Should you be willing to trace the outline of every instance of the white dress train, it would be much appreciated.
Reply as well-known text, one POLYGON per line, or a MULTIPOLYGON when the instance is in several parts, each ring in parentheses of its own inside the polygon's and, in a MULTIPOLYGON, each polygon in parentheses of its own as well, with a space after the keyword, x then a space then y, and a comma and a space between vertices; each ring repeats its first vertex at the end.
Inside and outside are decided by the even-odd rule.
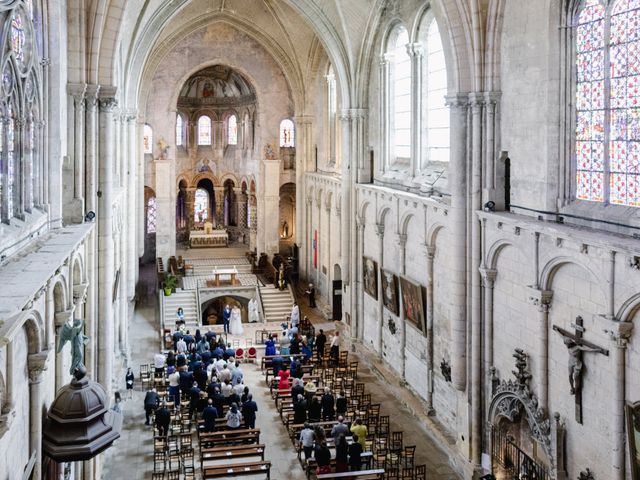
POLYGON ((243 330, 241 316, 241 311, 237 306, 232 309, 230 320, 230 333, 233 335, 243 335, 243 330))

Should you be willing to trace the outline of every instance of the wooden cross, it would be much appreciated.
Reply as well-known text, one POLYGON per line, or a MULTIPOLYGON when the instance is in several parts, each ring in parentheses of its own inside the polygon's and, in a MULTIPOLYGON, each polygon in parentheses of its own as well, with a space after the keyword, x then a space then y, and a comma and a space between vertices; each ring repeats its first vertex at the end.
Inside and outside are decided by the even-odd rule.
POLYGON ((583 339, 583 335, 585 330, 582 317, 578 316, 575 322, 570 325, 575 329, 575 334, 553 324, 553 330, 559 333, 563 338, 563 340, 569 351, 569 380, 571 387, 571 392, 575 397, 575 418, 578 423, 582 425, 582 386, 581 379, 583 367, 583 352, 591 352, 600 353, 606 356, 609 356, 609 351, 583 339))

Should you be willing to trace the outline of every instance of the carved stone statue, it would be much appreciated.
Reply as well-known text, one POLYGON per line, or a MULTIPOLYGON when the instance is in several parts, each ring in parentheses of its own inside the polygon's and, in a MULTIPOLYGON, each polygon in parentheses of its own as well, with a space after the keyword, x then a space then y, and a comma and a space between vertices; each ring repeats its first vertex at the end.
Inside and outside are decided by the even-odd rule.
POLYGON ((69 373, 73 375, 75 370, 83 365, 83 346, 87 344, 90 338, 82 334, 84 323, 81 319, 77 318, 73 320, 73 324, 65 323, 62 327, 59 334, 59 340, 57 352, 61 352, 68 340, 71 341, 72 353, 72 361, 69 373))

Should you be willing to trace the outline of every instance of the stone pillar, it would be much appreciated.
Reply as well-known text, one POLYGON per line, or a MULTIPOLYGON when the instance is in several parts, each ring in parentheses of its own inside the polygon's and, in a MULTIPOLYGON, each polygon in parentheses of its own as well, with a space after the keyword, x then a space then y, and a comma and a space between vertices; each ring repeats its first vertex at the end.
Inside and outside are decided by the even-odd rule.
POLYGON ((305 251, 305 278, 310 281, 312 280, 313 266, 313 223, 312 219, 313 211, 313 197, 306 197, 305 202, 305 240, 303 248, 305 251))
POLYGON ((136 134, 135 138, 136 150, 138 184, 137 195, 137 208, 138 226, 137 230, 138 252, 138 256, 141 257, 144 255, 145 247, 146 225, 145 210, 146 210, 145 197, 145 172, 146 166, 144 150, 143 138, 144 120, 139 116, 136 125, 136 134))
POLYGON ((279 192, 279 181, 274 179, 279 179, 281 160, 263 160, 262 164, 260 181, 262 194, 261 198, 264 209, 258 220, 263 219, 262 228, 258 229, 263 235, 263 246, 264 250, 269 256, 279 251, 279 203, 280 199, 279 192))
POLYGON ((296 159, 296 219, 295 232, 303 232, 301 236, 296 233, 296 241, 299 246, 299 257, 300 278, 307 278, 311 271, 307 267, 308 249, 309 245, 312 240, 309 234, 309 230, 303 227, 309 224, 306 217, 307 211, 303 207, 305 204, 306 178, 305 173, 315 171, 315 151, 313 143, 313 116, 296 115, 295 119, 296 159))
MULTIPOLYGON (((484 292, 484 299, 483 303, 484 311, 484 325, 483 338, 484 354, 483 373, 480 378, 483 383, 482 394, 482 414, 484 419, 492 398, 492 367, 494 367, 493 352, 493 336, 494 286, 497 271, 493 269, 488 269, 483 266, 480 270, 484 292)), ((490 445, 487 441, 486 446, 490 445)))
POLYGON ((352 331, 355 329, 356 335, 355 333, 356 338, 362 340, 363 336, 364 320, 364 294, 362 282, 362 259, 364 252, 364 230, 365 228, 364 221, 365 220, 356 215, 357 244, 356 242, 356 256, 355 263, 357 266, 356 270, 355 289, 355 294, 357 297, 357 307, 352 318, 355 319, 356 324, 352 331))
MULTIPOLYGON (((399 314, 402 326, 401 339, 401 350, 402 356, 401 374, 403 381, 406 377, 406 337, 407 331, 403 310, 399 314)), ((406 250, 407 234, 398 234, 398 245, 400 249, 400 274, 404 276, 406 273, 406 250)), ((382 270, 381 273, 381 278, 382 276, 382 270)), ((382 292, 380 296, 382 297, 382 292)))
POLYGON ((467 205, 466 191, 467 147, 467 120, 468 98, 464 95, 447 96, 447 104, 450 108, 452 129, 451 134, 451 159, 449 168, 451 191, 451 222, 449 246, 450 252, 451 291, 449 296, 450 300, 452 348, 451 353, 452 384, 458 391, 464 391, 466 387, 466 343, 467 329, 466 306, 467 302, 466 291, 467 265, 466 239, 467 205))
POLYGON ((532 289, 529 296, 529 300, 538 310, 539 335, 538 344, 538 353, 539 373, 537 377, 538 382, 536 386, 539 407, 548 412, 548 355, 549 343, 548 339, 549 333, 549 311, 553 294, 553 291, 548 291, 536 289, 532 289))
POLYGON ((113 242, 113 202, 114 156, 115 139, 114 134, 114 117, 113 112, 117 104, 113 92, 104 92, 106 94, 100 98, 100 151, 99 174, 99 203, 98 228, 98 290, 99 294, 98 303, 99 319, 97 337, 92 340, 99 342, 98 380, 106 390, 107 396, 111 397, 111 385, 113 370, 114 344, 114 317, 112 296, 114 277, 114 254, 115 246, 113 242))
POLYGON ((167 212, 164 214, 157 215, 156 234, 156 254, 158 258, 163 258, 165 262, 175 253, 176 226, 175 215, 176 208, 175 207, 175 162, 172 160, 159 158, 155 160, 156 178, 156 203, 158 212, 167 212))
MULTIPOLYGON (((376 233, 378 238, 379 263, 377 284, 381 285, 381 276, 380 272, 384 265, 384 234, 385 228, 384 224, 376 223, 376 233)), ((383 354, 383 331, 384 321, 383 316, 384 312, 382 295, 378 294, 378 333, 379 337, 378 344, 379 354, 381 358, 383 354)))
POLYGON ((411 60, 411 98, 412 106, 411 145, 411 170, 414 177, 420 174, 423 167, 422 143, 423 143, 422 127, 423 105, 422 83, 423 75, 423 49, 421 43, 410 43, 406 45, 408 54, 411 60))
POLYGON ((611 402, 612 400, 611 410, 614 418, 612 423, 613 427, 611 430, 612 448, 612 480, 625 480, 625 394, 626 372, 625 360, 627 344, 633 329, 633 323, 629 322, 615 322, 614 330, 610 333, 614 345, 613 352, 613 381, 611 402))
POLYGON ((84 208, 84 144, 85 133, 84 129, 85 125, 85 96, 87 85, 82 84, 78 85, 69 86, 69 93, 73 96, 74 118, 74 148, 73 152, 74 160, 74 199, 82 203, 82 211, 84 208))
POLYGON ((326 276, 327 282, 327 293, 326 291, 327 299, 327 304, 332 308, 332 294, 333 290, 331 282, 332 261, 331 256, 331 222, 332 224, 331 215, 331 202, 327 201, 325 204, 325 208, 327 219, 327 235, 326 256, 327 272, 326 276))
POLYGON ((321 254, 324 248, 322 244, 321 239, 320 235, 322 231, 321 202, 321 199, 316 191, 316 198, 315 198, 317 209, 317 228, 318 236, 316 244, 316 253, 317 263, 315 271, 315 286, 318 291, 318 295, 320 295, 320 288, 321 284, 320 281, 321 277, 320 275, 322 263, 322 258, 321 254), (320 247, 322 246, 322 250, 320 247))
POLYGON ((233 220, 236 226, 240 228, 241 208, 240 210, 241 204, 240 200, 242 193, 241 186, 233 187, 233 194, 234 192, 233 200, 233 204, 230 206, 233 212, 233 220))
POLYGON ((248 197, 245 192, 240 192, 237 197, 238 209, 238 218, 237 222, 239 228, 246 229, 247 227, 247 205, 248 197))
POLYGON ((194 228, 194 216, 195 200, 195 196, 196 188, 188 187, 185 193, 185 205, 187 217, 187 229, 190 233, 194 228))
POLYGON ((391 155, 390 130, 391 120, 390 116, 391 110, 391 102, 389 94, 390 90, 389 86, 390 82, 390 61, 388 53, 380 56, 379 69, 379 86, 382 97, 380 102, 379 119, 379 128, 381 143, 381 159, 379 163, 379 175, 388 171, 391 155))
POLYGON ((434 350, 433 337, 434 311, 433 284, 434 286, 433 270, 435 251, 435 246, 430 245, 426 245, 427 268, 426 311, 427 337, 427 368, 428 372, 427 387, 427 415, 435 415, 435 410, 433 406, 433 389, 434 367, 434 350))
POLYGON ((30 423, 29 446, 30 452, 35 452, 35 462, 32 477, 37 479, 41 478, 42 452, 42 436, 43 414, 42 388, 43 372, 46 370, 49 351, 47 350, 38 353, 28 355, 29 384, 30 406, 30 423))
POLYGON ((127 127, 127 167, 126 171, 127 187, 127 203, 133 209, 135 213, 130 215, 125 215, 125 220, 127 224, 127 282, 126 297, 130 302, 134 299, 136 292, 136 287, 138 264, 138 258, 136 240, 136 232, 137 218, 135 205, 137 205, 136 198, 137 163, 136 126, 137 113, 133 110, 129 110, 126 117, 127 127))
POLYGON ((6 374, 6 397, 0 414, 5 415, 12 411, 15 405, 15 392, 16 388, 14 385, 14 370, 13 366, 14 352, 13 342, 9 342, 6 346, 5 372, 6 374))
MULTIPOLYGON (((215 225, 220 226, 226 226, 224 222, 224 186, 214 186, 215 204, 215 225)), ((212 217, 214 215, 212 211, 211 213, 212 217)))

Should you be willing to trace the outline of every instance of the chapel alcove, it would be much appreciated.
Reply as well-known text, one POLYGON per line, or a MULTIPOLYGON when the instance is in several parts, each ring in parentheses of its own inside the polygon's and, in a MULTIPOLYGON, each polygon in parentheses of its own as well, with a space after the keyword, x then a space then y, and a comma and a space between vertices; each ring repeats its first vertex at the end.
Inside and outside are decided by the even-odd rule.
POLYGON ((236 305, 241 311, 241 315, 242 323, 248 323, 248 299, 235 296, 221 296, 204 302, 201 307, 202 317, 202 325, 223 325, 222 313, 224 308, 227 304, 232 308, 236 305))

